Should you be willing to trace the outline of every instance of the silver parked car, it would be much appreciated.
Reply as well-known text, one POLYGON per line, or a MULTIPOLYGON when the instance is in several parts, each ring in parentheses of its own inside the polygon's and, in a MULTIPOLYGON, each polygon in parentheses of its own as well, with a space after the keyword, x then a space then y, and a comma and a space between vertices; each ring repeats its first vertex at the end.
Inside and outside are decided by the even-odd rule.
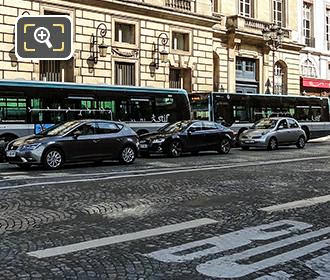
POLYGON ((266 118, 262 119, 257 122, 249 129, 242 132, 239 137, 239 143, 243 150, 247 150, 251 147, 257 147, 266 148, 269 150, 276 150, 280 146, 291 145, 295 145, 301 149, 305 146, 307 137, 304 131, 296 120, 291 118, 276 117, 278 118, 266 118))

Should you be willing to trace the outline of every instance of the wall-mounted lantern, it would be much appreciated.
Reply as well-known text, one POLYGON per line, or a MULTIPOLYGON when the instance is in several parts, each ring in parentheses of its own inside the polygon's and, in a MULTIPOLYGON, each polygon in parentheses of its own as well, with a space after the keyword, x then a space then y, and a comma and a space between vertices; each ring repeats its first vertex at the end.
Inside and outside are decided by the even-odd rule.
POLYGON ((106 25, 103 23, 101 23, 97 26, 96 31, 96 35, 92 34, 92 40, 91 44, 92 54, 92 59, 95 65, 96 63, 97 65, 99 56, 101 57, 105 57, 107 56, 107 52, 108 46, 104 44, 104 39, 108 31, 106 25), (103 39, 102 40, 101 44, 98 44, 98 40, 99 36, 103 39))
POLYGON ((167 50, 166 49, 167 44, 169 40, 168 36, 166 33, 162 33, 158 36, 157 40, 157 44, 154 43, 154 48, 153 52, 157 55, 156 56, 153 63, 156 70, 157 69, 158 69, 160 65, 160 61, 164 63, 166 63, 168 60, 168 56, 169 54, 167 50))

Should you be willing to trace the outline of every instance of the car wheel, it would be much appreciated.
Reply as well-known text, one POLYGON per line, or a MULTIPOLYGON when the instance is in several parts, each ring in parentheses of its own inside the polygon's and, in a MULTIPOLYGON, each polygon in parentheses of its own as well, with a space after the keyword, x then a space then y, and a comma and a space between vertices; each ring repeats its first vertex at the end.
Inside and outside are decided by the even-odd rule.
POLYGON ((231 144, 229 139, 225 138, 221 140, 218 152, 221 154, 228 154, 230 152, 231 148, 231 144))
POLYGON ((182 154, 182 144, 178 141, 173 141, 169 146, 169 147, 168 155, 171 157, 180 157, 182 154))
POLYGON ((297 148, 302 149, 305 147, 306 141, 304 137, 302 136, 300 136, 296 144, 297 148))
POLYGON ((146 158, 150 157, 150 156, 149 152, 140 152, 140 156, 144 158, 146 158))
POLYGON ((17 164, 18 167, 24 170, 30 169, 32 165, 29 163, 23 163, 21 164, 17 164))
POLYGON ((242 148, 241 146, 242 150, 247 151, 251 148, 247 146, 243 146, 242 148))
POLYGON ((119 159, 121 163, 126 164, 132 164, 135 160, 136 156, 136 152, 134 148, 131 146, 127 146, 125 147, 124 147, 120 154, 120 159, 119 159))
POLYGON ((44 153, 43 162, 44 166, 48 169, 54 169, 52 170, 58 169, 63 165, 64 161, 64 157, 61 151, 57 149, 53 148, 47 150, 45 154, 44 153))
POLYGON ((276 138, 275 137, 271 137, 273 138, 270 138, 268 145, 268 150, 272 151, 278 149, 278 143, 276 138))

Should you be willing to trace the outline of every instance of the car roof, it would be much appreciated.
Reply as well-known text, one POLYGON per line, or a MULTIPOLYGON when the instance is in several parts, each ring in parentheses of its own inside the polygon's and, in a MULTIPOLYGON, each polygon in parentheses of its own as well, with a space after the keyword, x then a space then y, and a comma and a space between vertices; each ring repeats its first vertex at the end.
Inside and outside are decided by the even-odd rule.
POLYGON ((122 125, 125 125, 125 123, 117 121, 108 120, 96 119, 80 119, 78 120, 74 120, 76 121, 80 124, 86 123, 89 122, 109 122, 122 125))

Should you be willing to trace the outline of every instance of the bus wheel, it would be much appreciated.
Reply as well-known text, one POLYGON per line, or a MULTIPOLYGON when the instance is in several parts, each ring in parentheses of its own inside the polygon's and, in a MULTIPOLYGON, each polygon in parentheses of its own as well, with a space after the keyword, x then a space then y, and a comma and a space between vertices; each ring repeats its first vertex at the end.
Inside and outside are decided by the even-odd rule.
POLYGON ((278 147, 278 143, 276 138, 275 137, 271 137, 273 138, 270 138, 267 149, 271 151, 276 150, 278 147))
POLYGON ((61 151, 55 148, 49 148, 51 149, 47 150, 45 154, 44 153, 43 162, 44 166, 48 169, 54 169, 52 170, 58 169, 61 167, 64 162, 64 157, 61 151))
POLYGON ((310 132, 308 127, 306 126, 302 126, 301 128, 303 129, 305 133, 307 138, 306 138, 305 142, 307 142, 310 138, 310 132))
POLYGON ((168 156, 171 157, 180 157, 182 154, 182 146, 181 142, 177 141, 172 141, 174 142, 170 143, 168 151, 168 156))

